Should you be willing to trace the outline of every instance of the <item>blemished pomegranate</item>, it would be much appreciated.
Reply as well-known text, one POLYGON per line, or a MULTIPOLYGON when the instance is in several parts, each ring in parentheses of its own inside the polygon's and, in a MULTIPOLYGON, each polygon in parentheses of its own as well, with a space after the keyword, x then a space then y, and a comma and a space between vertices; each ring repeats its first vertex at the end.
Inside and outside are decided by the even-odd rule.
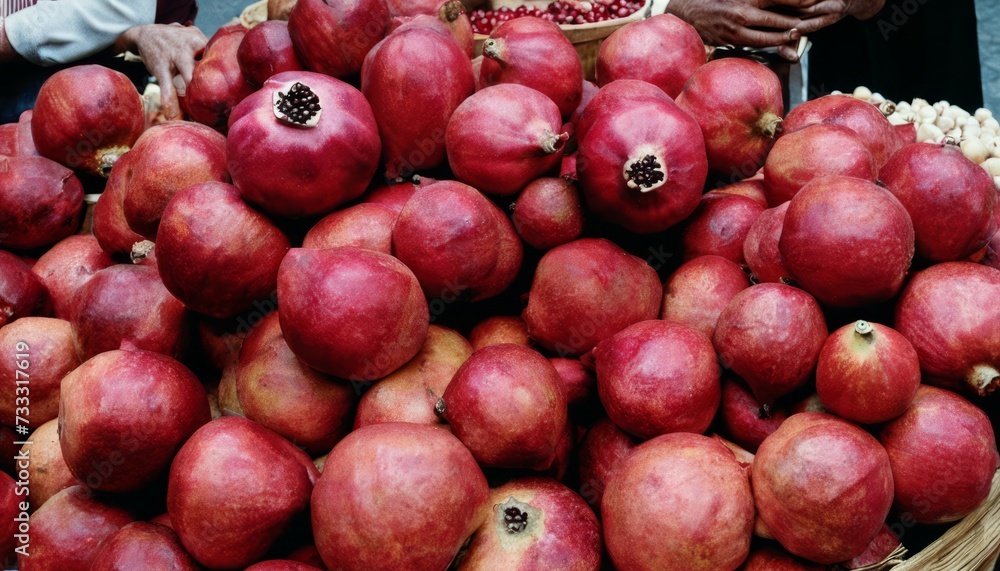
POLYGON ((925 382, 959 391, 969 391, 983 395, 993 392, 1000 386, 1000 330, 997 326, 1000 308, 995 302, 1000 292, 1000 270, 967 262, 949 262, 936 265, 917 273, 909 283, 897 302, 895 318, 895 328, 912 343, 918 354, 925 382))
POLYGON ((724 58, 706 63, 695 70, 676 99, 678 105, 698 121, 704 135, 709 169, 721 175, 742 178, 757 171, 763 164, 780 131, 784 110, 781 82, 775 73, 763 64, 744 58, 724 58))
POLYGON ((485 512, 489 493, 486 480, 471 454, 460 441, 443 429, 404 423, 389 423, 360 428, 349 435, 329 454, 311 500, 312 525, 320 555, 330 568, 340 566, 353 569, 384 567, 400 569, 442 569, 448 566, 466 540, 479 525, 485 512))
POLYGON ((25 417, 18 413, 17 398, 24 395, 25 378, 30 382, 30 420, 36 426, 55 418, 59 411, 60 388, 63 378, 79 366, 81 362, 76 352, 72 327, 66 320, 43 317, 24 317, 0 327, 0 349, 17 357, 0 364, 0 398, 5 398, 8 404, 0 407, 0 422, 8 426, 15 426, 17 417, 25 417))
POLYGON ((365 55, 387 34, 391 23, 391 15, 385 0, 364 0, 358 1, 336 0, 298 0, 288 16, 288 28, 296 52, 307 69, 338 78, 347 78, 360 72, 365 55))
POLYGON ((585 220, 585 216, 579 192, 573 183, 562 178, 546 177, 530 182, 519 195, 514 205, 513 216, 514 227, 525 242, 534 248, 544 251, 579 238, 583 231, 585 220))
POLYGON ((873 424, 888 421, 902 414, 909 406, 921 382, 920 365, 917 353, 910 342, 898 332, 884 325, 861 320, 834 331, 824 344, 818 360, 816 374, 816 390, 825 408, 837 415, 860 424, 873 424))
POLYGON ((674 433, 660 436, 644 443, 619 462, 611 474, 601 505, 605 542, 616 568, 640 571, 665 570, 710 571, 735 570, 748 555, 754 520, 754 504, 747 473, 730 450, 716 440, 696 434, 674 433))
POLYGON ((567 400, 561 379, 549 361, 538 352, 520 345, 503 344, 486 347, 472 354, 456 373, 438 405, 438 410, 451 426, 452 431, 480 463, 487 466, 544 470, 552 465, 567 424, 567 400), (518 398, 508 398, 515 393, 518 398))
POLYGON ((35 428, 29 440, 21 447, 20 452, 27 455, 32 459, 27 469, 31 486, 28 498, 30 510, 34 511, 46 503, 49 498, 62 490, 83 483, 75 478, 64 461, 59 441, 57 417, 35 428))
POLYGON ((166 526, 147 522, 133 522, 121 528, 103 542, 91 568, 92 571, 125 571, 129 569, 168 569, 172 571, 197 571, 199 567, 192 557, 186 552, 175 532, 166 526))
POLYGON ((584 140, 589 129, 596 121, 616 112, 631 102, 639 102, 653 100, 663 101, 670 99, 662 90, 647 82, 635 79, 621 79, 609 83, 601 87, 598 92, 594 95, 577 122, 575 134, 578 141, 584 140))
POLYGON ((893 127, 877 107, 869 103, 848 95, 828 95, 803 103, 788 113, 783 124, 783 132, 788 134, 810 125, 821 123, 838 125, 852 129, 869 149, 875 162, 876 170, 882 167, 896 149, 898 139, 893 127))
POLYGON ((284 72, 271 77, 258 92, 249 97, 232 112, 226 150, 233 181, 247 200, 271 214, 293 218, 327 213, 362 194, 375 173, 381 149, 376 121, 368 103, 357 89, 334 78, 312 72, 284 72))
POLYGON ((697 30, 686 22, 671 14, 662 14, 647 19, 629 23, 612 33, 601 45, 596 64, 597 84, 603 86, 617 79, 639 79, 660 87, 666 94, 673 98, 680 94, 685 84, 697 68, 704 64, 707 60, 704 44, 697 30))
POLYGON ((538 265, 523 314, 531 338, 545 348, 562 356, 581 355, 591 350, 601 341, 637 322, 657 318, 663 293, 657 273, 640 258, 630 255, 609 240, 585 238, 556 247, 544 255, 538 265))
POLYGON ((528 333, 526 324, 521 317, 513 316, 493 316, 485 319, 474 326, 469 335, 469 342, 474 350, 478 350, 484 347, 508 343, 517 344, 530 347, 531 343, 528 333))
MULTIPOLYGON (((403 15, 394 14, 390 30, 393 32, 410 27, 422 27, 432 29, 452 37, 459 45, 468 58, 472 59, 475 55, 475 38, 471 23, 464 6, 460 0, 434 0, 435 8, 426 7, 422 13, 403 15)), ((396 11, 390 4, 390 11, 396 11)))
POLYGON ((295 52, 288 29, 288 23, 280 20, 268 20, 247 31, 237 50, 237 59, 242 76, 253 86, 260 87, 272 76, 287 71, 302 71, 303 67, 295 52))
POLYGON ((989 418, 981 409, 955 393, 934 387, 921 386, 910 408, 899 417, 882 428, 878 438, 887 451, 893 474, 896 507, 910 514, 917 523, 941 523, 959 520, 980 505, 988 496, 992 480, 999 463, 995 438, 989 418))
POLYGON ((43 282, 24 261, 11 253, 0 250, 0 327, 24 317, 31 316, 47 316, 51 310, 51 299, 47 288, 43 282))
POLYGON ((416 355, 424 343, 429 321, 428 305, 417 279, 407 267, 391 256, 354 247, 344 247, 327 250, 291 249, 279 267, 277 293, 281 304, 280 321, 284 339, 293 352, 309 366, 344 379, 362 381, 379 379, 396 370, 416 355), (379 288, 370 287, 378 282, 379 288))
POLYGON ((193 120, 225 134, 229 126, 229 117, 233 110, 242 100, 255 91, 255 86, 249 82, 242 72, 238 57, 238 51, 247 32, 242 26, 227 26, 218 30, 207 44, 201 57, 196 63, 184 96, 180 100, 181 107, 193 120))
POLYGON ((585 365, 580 360, 560 357, 553 357, 549 360, 561 378, 567 397, 569 406, 585 403, 594 392, 596 387, 596 377, 593 371, 585 365))
POLYGON ((790 203, 786 202, 779 206, 768 209, 761 213, 751 226, 744 241, 744 257, 754 279, 758 282, 786 282, 790 280, 790 274, 784 266, 779 249, 780 239, 785 219, 790 203))
POLYGON ((94 208, 93 223, 93 233, 103 250, 110 254, 125 258, 130 253, 134 244, 146 239, 131 229, 124 213, 124 202, 129 182, 133 174, 131 165, 134 155, 129 152, 120 158, 109 176, 105 189, 94 208))
POLYGON ((717 419, 720 432, 731 441, 750 452, 755 453, 762 442, 780 426, 788 416, 784 409, 763 408, 757 401, 744 382, 731 376, 723 379, 721 401, 717 419))
POLYGON ((0 195, 0 246, 6 249, 23 250, 51 245, 76 232, 83 217, 83 187, 72 171, 48 159, 41 157, 12 157, 0 156, 0 186, 5 190, 0 195))
POLYGON ((595 423, 587 432, 580 444, 577 457, 581 495, 595 510, 599 511, 608 480, 620 461, 633 451, 637 445, 633 437, 620 429, 610 419, 602 419, 595 423))
POLYGON ((914 236, 913 225, 905 208, 890 192, 869 181, 850 177, 830 176, 815 180, 803 187, 790 202, 783 226, 779 244, 782 262, 796 283, 826 305, 838 307, 853 307, 885 301, 896 295, 902 286, 914 255, 914 236))
POLYGON ((106 178, 119 157, 130 149, 145 128, 145 113, 142 99, 130 79, 124 74, 99 65, 81 65, 64 69, 55 73, 42 85, 34 105, 31 123, 31 134, 40 155, 70 168, 106 178))
POLYGON ((32 270, 47 287, 52 302, 53 316, 62 319, 67 319, 71 317, 74 305, 74 296, 95 272, 115 264, 109 255, 103 251, 95 237, 91 234, 69 236, 60 241, 39 258, 32 270))
POLYGON ((820 352, 828 334, 826 323, 822 310, 814 298, 802 290, 783 284, 762 283, 751 287, 737 294, 719 317, 713 341, 723 365, 745 380, 761 405, 771 405, 775 399, 801 387, 813 372, 820 352))
POLYGON ((830 564, 849 560, 861 554, 881 529, 892 505, 893 495, 893 475, 888 455, 876 439, 856 425, 824 413, 802 413, 791 416, 760 445, 752 466, 753 493, 759 519, 768 535, 776 539, 791 553, 818 563, 830 564))
POLYGON ((703 195, 698 207, 687 221, 681 240, 684 253, 684 260, 689 261, 701 256, 716 255, 738 264, 745 264, 744 251, 745 241, 750 229, 765 208, 750 198, 729 194, 703 195))
POLYGON ((306 235, 302 244, 304 248, 325 249, 347 246, 353 246, 386 254, 391 254, 392 246, 391 242, 392 232, 398 213, 385 206, 375 203, 362 203, 335 212, 323 218, 312 227, 306 235))
POLYGON ((997 208, 997 189, 988 173, 966 157, 958 146, 945 144, 911 144, 898 151, 879 171, 879 179, 905 207, 913 222, 917 254, 933 262, 954 261, 965 259, 985 246, 998 230, 993 214, 997 208))
POLYGON ((719 256, 705 255, 696 258, 680 266, 668 279, 664 286, 664 295, 660 318, 669 321, 685 324, 699 331, 711 339, 714 335, 719 316, 736 294, 750 286, 750 282, 746 273, 735 263, 719 256))

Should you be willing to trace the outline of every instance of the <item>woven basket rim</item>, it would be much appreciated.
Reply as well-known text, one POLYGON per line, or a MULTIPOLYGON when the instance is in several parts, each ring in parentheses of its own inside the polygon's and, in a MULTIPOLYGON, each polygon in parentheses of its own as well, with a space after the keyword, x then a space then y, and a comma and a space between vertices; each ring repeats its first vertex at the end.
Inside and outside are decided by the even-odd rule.
MULTIPOLYGON (((600 22, 581 24, 573 24, 559 25, 564 32, 583 31, 605 28, 617 27, 646 18, 651 10, 653 0, 643 0, 641 7, 631 15, 621 18, 617 18, 600 22)), ((486 40, 490 35, 477 33, 473 35, 476 40, 486 40)))

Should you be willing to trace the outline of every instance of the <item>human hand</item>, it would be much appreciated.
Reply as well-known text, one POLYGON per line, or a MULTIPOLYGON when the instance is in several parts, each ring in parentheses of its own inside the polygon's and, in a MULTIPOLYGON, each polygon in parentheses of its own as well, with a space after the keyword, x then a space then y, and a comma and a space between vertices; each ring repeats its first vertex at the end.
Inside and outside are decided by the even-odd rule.
POLYGON ((191 26, 151 24, 131 28, 125 32, 119 42, 121 49, 134 49, 139 54, 150 73, 156 78, 160 87, 162 111, 169 120, 180 116, 178 95, 183 96, 185 88, 191 81, 196 58, 203 50, 207 42, 207 37, 198 28, 191 26), (179 76, 180 81, 175 84, 174 78, 179 76))
POLYGON ((803 20, 799 30, 804 34, 810 34, 835 23, 849 15, 862 20, 871 18, 881 10, 884 4, 884 0, 821 0, 811 5, 799 7, 795 14, 803 20))
POLYGON ((708 45, 729 45, 755 47, 769 47, 782 45, 797 41, 802 34, 797 28, 803 22, 799 17, 781 14, 767 10, 770 6, 787 4, 793 2, 807 8, 815 2, 824 0, 671 0, 667 7, 667 12, 673 14, 694 26, 708 45))

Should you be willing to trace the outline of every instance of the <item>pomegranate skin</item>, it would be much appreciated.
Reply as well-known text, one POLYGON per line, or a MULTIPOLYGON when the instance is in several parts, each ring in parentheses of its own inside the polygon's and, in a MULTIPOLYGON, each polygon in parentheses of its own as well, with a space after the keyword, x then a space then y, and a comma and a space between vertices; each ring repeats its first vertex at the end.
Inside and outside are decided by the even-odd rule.
POLYGON ((601 45, 596 64, 597 84, 602 87, 617 79, 636 79, 646 81, 660 88, 672 98, 676 98, 681 92, 685 84, 699 66, 705 64, 707 58, 703 41, 695 28, 672 14, 662 14, 651 18, 630 23, 612 33, 601 45))
POLYGON ((124 213, 124 202, 129 182, 133 175, 132 162, 134 155, 130 152, 124 154, 116 163, 109 176, 105 189, 94 208, 93 221, 93 232, 102 249, 110 255, 128 255, 134 244, 145 238, 131 229, 124 213))
POLYGON ((580 444, 577 457, 579 473, 580 493, 595 510, 599 511, 608 480, 620 461, 631 453, 637 445, 634 438, 616 426, 608 419, 601 419, 590 428, 580 444))
POLYGON ((829 566, 812 564, 788 553, 779 546, 765 545, 752 551, 740 570, 745 571, 827 571, 829 566))
POLYGON ((709 169, 720 174, 743 178, 746 172, 753 173, 762 166, 780 130, 784 110, 781 83, 776 74, 763 64, 748 59, 736 58, 724 58, 706 63, 695 70, 676 99, 677 104, 697 121, 704 135, 709 169))
POLYGON ((630 255, 609 240, 585 238, 556 247, 544 255, 538 265, 528 298, 528 303, 522 315, 531 338, 545 348, 562 356, 581 355, 591 350, 600 342, 632 324, 658 317, 663 291, 656 272, 641 259, 630 255))
POLYGON ((40 155, 68 167, 100 176, 107 177, 116 160, 136 142, 145 127, 145 112, 141 97, 129 78, 124 74, 99 65, 80 65, 61 70, 52 75, 42 86, 34 105, 31 123, 31 134, 40 155))
POLYGON ((779 246, 782 231, 790 202, 786 202, 779 206, 767 209, 759 215, 756 221, 751 225, 743 244, 744 257, 751 272, 757 282, 777 282, 786 283, 790 281, 789 274, 782 261, 779 246))
POLYGON ((665 284, 662 308, 660 318, 664 320, 685 324, 697 330, 711 339, 714 335, 719 316, 736 294, 750 286, 747 274, 735 263, 719 256, 705 255, 696 258, 680 266, 670 277, 665 284))
POLYGON ((25 250, 53 244, 73 234, 79 226, 83 215, 83 187, 72 171, 46 158, 29 156, 8 157, 0 155, 0 186, 5 190, 0 196, 0 246, 6 249, 25 250))
POLYGON ((989 418, 982 410, 955 393, 930 386, 921 386, 912 404, 903 415, 884 426, 878 437, 887 451, 893 474, 896 508, 910 514, 917 523, 940 523, 957 521, 978 507, 988 496, 994 474, 999 464, 995 438, 989 418))
POLYGON ((616 568, 640 571, 734 571, 748 555, 754 519, 753 499, 746 471, 731 452, 717 441, 704 436, 686 433, 675 433, 660 436, 641 445, 619 463, 612 473, 602 500, 602 512, 605 542, 616 568))
POLYGON ((166 526, 145 522, 133 522, 123 527, 104 541, 94 561, 90 571, 130 571, 136 569, 157 569, 173 571, 198 571, 200 568, 191 556, 185 551, 176 534, 166 526))
POLYGON ((454 112, 446 130, 445 141, 450 166, 457 179, 485 193, 506 196, 515 194, 533 180, 557 168, 560 164, 568 134, 563 130, 560 112, 556 104, 544 94, 525 86, 512 83, 504 83, 482 89, 464 101, 454 112))
POLYGON ((848 128, 834 124, 821 123, 809 126, 781 137, 771 150, 764 167, 765 192, 770 206, 778 206, 792 199, 799 190, 811 181, 826 176, 849 176, 873 182, 877 179, 877 168, 871 153, 857 134, 848 128))
POLYGON ((551 177, 537 179, 527 185, 519 195, 514 205, 513 218, 514 227, 525 242, 532 247, 542 251, 576 240, 582 234, 585 222, 585 216, 579 193, 574 184, 564 179, 551 177))
POLYGON ((64 377, 79 366, 81 362, 76 352, 72 327, 67 321, 44 317, 23 317, 0 328, 0 349, 12 357, 0 363, 0 400, 0 423, 9 426, 15 426, 17 416, 28 417, 17 413, 18 403, 24 403, 18 397, 24 396, 25 378, 30 382, 30 422, 36 427, 58 416, 61 383, 64 377))
MULTIPOLYGON (((31 434, 31 438, 20 449, 21 453, 31 458, 31 465, 27 468, 31 486, 28 498, 30 510, 33 512, 43 505, 54 495, 64 489, 83 483, 75 478, 64 460, 59 442, 58 427, 58 419, 54 418, 38 426, 31 434)), ((21 440, 18 436, 15 440, 21 440)))
POLYGON ((554 357, 549 359, 563 382, 568 402, 570 406, 582 404, 593 394, 596 386, 596 378, 593 371, 586 366, 578 359, 573 359, 554 357))
POLYGON ((1000 309, 995 302, 1000 292, 1000 270, 967 262, 948 262, 933 266, 916 274, 907 286, 897 303, 895 315, 895 326, 913 345, 919 356, 924 382, 960 391, 971 391, 983 395, 993 392, 1000 384, 1000 330, 996 325, 1000 316, 1000 309))
POLYGON ((766 195, 766 185, 762 177, 755 176, 754 178, 747 179, 718 188, 705 194, 714 196, 719 194, 730 195, 737 195, 749 198, 764 208, 768 207, 766 195))
POLYGON ((667 321, 651 320, 632 325, 597 345, 593 351, 599 396, 610 418, 618 426, 643 440, 671 432, 689 432, 700 434, 707 430, 718 408, 721 396, 720 371, 711 341, 692 327, 667 321))
POLYGON ((338 247, 351 246, 386 254, 392 254, 391 235, 398 213, 380 204, 361 203, 335 212, 321 219, 306 235, 303 241, 303 248, 326 249, 338 247))
POLYGON ((761 406, 743 382, 734 377, 723 379, 721 401, 718 416, 718 424, 721 433, 737 445, 752 453, 756 453, 761 443, 776 430, 787 417, 787 413, 783 409, 772 410, 761 406))
POLYGON ((862 554, 850 561, 839 564, 848 569, 860 569, 868 566, 880 564, 885 561, 900 547, 901 543, 895 532, 887 525, 883 525, 880 531, 862 554))
POLYGON ((91 234, 69 236, 55 245, 39 258, 32 270, 48 288, 52 302, 53 316, 62 319, 67 319, 71 317, 74 305, 74 297, 95 272, 115 264, 109 255, 103 251, 95 237, 91 234))
POLYGON ((875 162, 876 171, 884 165, 896 149, 898 139, 894 128, 876 106, 848 95, 828 95, 803 103, 788 113, 783 124, 784 133, 788 134, 810 125, 819 123, 839 125, 851 129, 869 149, 875 162))
POLYGON ((423 13, 402 15, 397 15, 395 9, 390 5, 390 9, 393 13, 393 19, 391 27, 392 32, 403 30, 412 27, 421 27, 431 29, 453 38, 459 45, 469 60, 475 58, 475 38, 470 20, 464 6, 460 0, 447 0, 441 1, 435 0, 437 7, 424 9, 423 13))
POLYGON ((392 232, 393 254, 413 272, 427 296, 447 301, 457 299, 476 301, 492 297, 506 290, 516 277, 523 259, 523 247, 510 221, 502 211, 474 188, 454 181, 442 181, 421 190, 408 202, 396 221, 392 232))
POLYGON ((384 0, 364 0, 358 1, 336 0, 298 0, 288 16, 288 28, 295 50, 300 60, 309 70, 339 78, 345 78, 357 74, 361 69, 365 56, 388 32, 391 22, 391 14, 384 0))
POLYGON ((832 333, 825 343, 819 357, 816 373, 816 389, 824 407, 832 413, 860 424, 873 424, 887 421, 897 417, 909 407, 921 381, 920 366, 917 352, 906 338, 898 332, 886 326, 865 321, 860 321, 843 327, 832 333))
MULTIPOLYGON (((992 268, 1000 270, 1000 231, 998 231, 989 242, 985 248, 985 254, 980 262, 992 268)), ((994 218, 994 222, 1000 229, 1000 206, 995 211, 994 218)))
POLYGON ((434 179, 415 174, 411 179, 400 182, 392 181, 385 185, 377 187, 363 196, 363 202, 379 204, 388 208, 398 215, 405 206, 406 202, 420 189, 438 182, 434 179))
POLYGON ((278 297, 281 303, 280 321, 285 340, 294 353, 308 365, 321 371, 344 379, 366 381, 382 378, 400 367, 415 356, 425 341, 429 318, 427 302, 413 273, 400 262, 389 256, 352 247, 328 250, 292 249, 281 263, 278 276, 278 297), (380 288, 371 288, 372 283, 380 283, 380 288))
POLYGON ((779 243, 782 262, 798 284, 824 304, 836 307, 855 307, 888 300, 900 291, 914 255, 914 236, 913 225, 906 210, 890 192, 868 181, 849 177, 830 176, 815 180, 802 189, 789 204, 779 243))
POLYGON ((323 473, 312 496, 312 523, 318 549, 326 566, 344 569, 445 569, 467 539, 478 526, 483 516, 488 498, 487 482, 472 456, 456 438, 443 429, 403 423, 390 423, 365 427, 354 431, 336 446, 327 458, 323 473))
POLYGON ((247 568, 246 571, 314 571, 318 568, 314 565, 308 564, 292 560, 270 560, 255 564, 247 568))
POLYGON ((531 347, 531 342, 527 330, 527 326, 522 318, 514 316, 491 316, 478 323, 470 332, 469 341, 474 351, 488 346, 509 343, 531 347))
POLYGON ((237 50, 237 61, 242 75, 252 86, 261 87, 267 79, 276 74, 289 71, 303 71, 303 67, 295 52, 286 22, 279 20, 269 20, 259 24, 246 32, 237 50))
POLYGON ((533 17, 523 17, 509 20, 497 26, 483 44, 484 58, 479 78, 480 88, 503 83, 516 83, 538 90, 555 102, 563 118, 569 118, 581 101, 583 84, 583 71, 579 56, 572 44, 555 23, 533 17))
POLYGON ((701 256, 716 255, 738 264, 746 264, 743 251, 746 237, 753 224, 765 208, 750 198, 741 196, 720 194, 703 196, 700 200, 699 206, 688 220, 682 238, 685 262, 701 256))
POLYGON ((195 121, 225 134, 228 126, 231 112, 241 101, 255 91, 255 87, 243 75, 238 59, 238 51, 247 32, 242 26, 229 26, 222 28, 215 33, 204 49, 203 56, 196 63, 184 96, 180 100, 181 105, 186 114, 195 121))
POLYGON ((0 472, 0 491, 4 500, 0 504, 0 517, 3 517, 3 523, 0 527, 0 555, 6 560, 13 558, 18 541, 14 536, 18 531, 19 522, 15 520, 21 513, 21 503, 27 505, 27 501, 22 501, 18 496, 17 487, 14 479, 5 472, 0 472))
POLYGON ((597 120, 617 111, 620 107, 632 102, 639 102, 651 100, 663 101, 670 99, 661 89, 645 81, 634 79, 619 79, 601 87, 584 110, 576 125, 575 135, 578 141, 582 141, 591 127, 597 120))
POLYGON ((17 123, 12 123, 0 126, 0 155, 11 156, 39 156, 34 144, 31 133, 31 118, 33 114, 32 110, 27 110, 21 114, 17 123))
POLYGON ((50 313, 51 303, 48 290, 42 281, 25 262, 13 254, 0 249, 0 327, 24 317, 31 316, 45 316, 50 313))
POLYGON ((913 222, 917 254, 934 262, 955 261, 967 258, 988 244, 998 229, 994 216, 997 205, 997 189, 988 173, 963 155, 962 151, 955 145, 911 144, 900 150, 879 170, 879 178, 907 210, 913 222))
POLYGON ((246 199, 272 215, 294 218, 327 213, 362 194, 375 173, 381 150, 376 121, 369 105, 361 93, 346 83, 324 75, 308 72, 284 72, 271 77, 260 90, 237 107, 230 118, 230 130, 227 142, 228 165, 234 182, 246 199), (286 93, 296 82, 308 86, 319 99, 321 108, 318 124, 310 129, 283 124, 274 114, 273 101, 275 92, 286 93))
POLYGON ((802 386, 813 372, 820 352, 828 334, 825 318, 819 306, 813 298, 802 290, 782 284, 758 284, 738 293, 720 315, 713 340, 722 364, 747 382, 759 403, 770 406, 775 399, 802 386))
POLYGON ((475 81, 470 60, 453 39, 436 31, 418 27, 394 32, 376 45, 366 56, 361 76, 361 89, 372 108, 382 140, 382 156, 388 180, 412 175, 417 171, 432 169, 446 162, 445 135, 450 118, 462 102, 475 92, 475 81))

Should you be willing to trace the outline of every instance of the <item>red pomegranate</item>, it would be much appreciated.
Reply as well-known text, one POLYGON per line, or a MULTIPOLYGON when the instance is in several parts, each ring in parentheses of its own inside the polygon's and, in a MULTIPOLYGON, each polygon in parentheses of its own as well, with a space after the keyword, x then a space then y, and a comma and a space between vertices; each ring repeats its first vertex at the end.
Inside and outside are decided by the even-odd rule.
POLYGON ((578 127, 579 121, 580 121, 585 110, 593 99, 596 96, 600 89, 596 84, 591 81, 584 79, 582 83, 581 90, 582 93, 580 102, 570 117, 570 122, 578 127))
POLYGON ((37 156, 38 152, 35 147, 31 132, 31 118, 33 114, 32 110, 27 110, 22 113, 18 122, 0 126, 0 154, 8 156, 37 156))
POLYGON ((786 202, 777 207, 770 208, 761 213, 751 226, 744 241, 744 257, 754 279, 758 282, 779 282, 788 283, 790 275, 783 263, 779 249, 780 239, 785 219, 790 203, 786 202))
POLYGON ((29 387, 30 421, 35 427, 57 417, 59 410, 60 388, 63 378, 79 366, 81 362, 76 352, 72 327, 66 320, 43 317, 24 317, 0 327, 0 349, 13 357, 0 364, 0 398, 4 399, 0 411, 0 423, 9 426, 15 426, 17 417, 28 418, 23 414, 18 414, 22 397, 26 392, 23 387, 29 387))
POLYGON ((32 270, 46 286, 50 294, 54 316, 61 319, 67 319, 71 317, 74 305, 74 297, 95 272, 115 264, 109 255, 102 250, 96 238, 91 233, 67 237, 55 245, 39 258, 32 270))
POLYGON ((788 113, 783 124, 784 133, 791 133, 807 126, 820 123, 839 125, 854 131, 868 148, 875 162, 876 169, 881 168, 896 149, 898 139, 892 126, 876 106, 848 95, 828 95, 803 103, 788 113))
POLYGON ((365 56, 389 31, 391 16, 385 0, 298 0, 288 16, 288 28, 296 52, 307 69, 334 77, 345 78, 357 74, 361 69, 365 56))
POLYGON ((4 190, 0 195, 0 246, 6 249, 23 250, 51 245, 76 232, 83 218, 83 187, 72 171, 46 158, 29 156, 8 157, 0 156, 0 185, 4 190))
POLYGON ((635 79, 620 79, 602 86, 584 110, 576 126, 575 134, 578 141, 582 141, 591 127, 596 121, 616 112, 623 106, 650 100, 661 101, 670 99, 662 90, 647 82, 635 79))
POLYGON ((599 511, 608 480, 620 461, 631 453, 637 445, 634 438, 620 429, 608 419, 602 419, 593 425, 587 432, 580 445, 577 459, 579 472, 580 494, 595 510, 599 511))
POLYGON ((241 44, 247 32, 242 26, 229 26, 219 29, 205 47, 203 54, 196 63, 184 96, 180 100, 181 106, 187 115, 195 121, 226 134, 229 124, 229 117, 233 110, 242 100, 256 90, 243 74, 237 55, 241 44))
MULTIPOLYGON (((392 32, 413 27, 422 27, 432 29, 452 37, 459 45, 468 58, 472 59, 475 55, 475 38, 470 20, 461 1, 457 0, 434 0, 435 7, 421 7, 422 13, 399 15, 390 0, 390 9, 393 13, 393 20, 390 28, 392 32)), ((410 13, 414 10, 405 10, 410 13)))
POLYGON ((388 208, 398 215, 411 197, 415 194, 418 189, 434 184, 437 180, 415 174, 411 179, 400 182, 391 181, 387 184, 375 188, 364 195, 363 202, 379 204, 388 208))
POLYGON ((321 74, 306 72, 284 72, 271 77, 260 90, 237 107, 230 118, 230 128, 227 144, 228 165, 235 184, 247 200, 271 214, 294 218, 327 213, 362 194, 376 171, 381 147, 376 123, 370 107, 362 94, 348 84, 321 74))
POLYGON ((247 568, 246 571, 314 571, 318 568, 314 565, 308 564, 292 560, 268 560, 253 565, 247 568))
POLYGON ((64 69, 53 74, 42 86, 36 99, 31 120, 31 134, 39 154, 68 167, 100 176, 107 177, 113 165, 137 140, 145 127, 145 113, 142 99, 130 79, 124 74, 99 65, 81 65, 64 69))
POLYGON ((543 251, 569 242, 579 238, 583 231, 585 217, 579 193, 575 185, 571 182, 562 178, 547 178, 539 178, 529 183, 519 195, 515 203, 513 213, 513 223, 519 235, 528 245, 543 251))
POLYGON ((671 14, 663 14, 647 19, 629 23, 612 33, 601 45, 596 64, 597 85, 603 86, 615 80, 626 78, 643 80, 659 87, 671 97, 677 97, 688 80, 697 68, 707 61, 704 44, 697 30, 686 22, 671 14))
POLYGON ((846 569, 864 569, 874 565, 878 566, 891 558, 899 558, 893 557, 896 551, 901 545, 899 538, 892 528, 887 525, 883 525, 881 530, 869 544, 865 551, 860 555, 849 561, 839 564, 846 569))
POLYGON ((768 544, 753 550, 739 571, 827 571, 829 566, 813 564, 790 554, 779 546, 768 544))
POLYGON ((176 534, 166 526, 145 522, 133 522, 123 527, 104 541, 94 561, 90 571, 128 571, 132 569, 161 569, 173 571, 196 571, 200 568, 191 556, 185 551, 176 534))
POLYGON ((105 189, 94 208, 93 221, 93 232, 102 249, 111 255, 126 255, 130 253, 134 244, 145 239, 130 228, 124 212, 124 202, 129 182, 133 175, 132 165, 133 153, 126 153, 116 162, 116 166, 109 176, 105 189))
POLYGON ((763 441, 778 428, 788 416, 784 409, 774 409, 770 406, 762 407, 744 383, 735 376, 723 379, 721 402, 717 418, 720 432, 734 443, 750 452, 755 453, 763 441))
POLYGON ((303 67, 295 52, 286 22, 279 20, 269 20, 259 24, 246 32, 237 50, 237 60, 242 76, 255 87, 261 87, 271 76, 288 71, 302 71, 303 67))
POLYGON ((582 404, 594 393, 596 386, 596 377, 593 371, 585 365, 578 359, 574 359, 558 357, 553 357, 549 360, 561 378, 567 397, 568 404, 572 406, 582 404))
MULTIPOLYGON (((985 248, 985 252, 982 261, 984 265, 1000 270, 1000 231, 999 229, 985 248)), ((994 219, 994 223, 1000 228, 1000 206, 995 210, 994 219)))
POLYGON ((670 277, 664 286, 664 295, 660 318, 687 325, 706 335, 710 340, 713 336, 719 316, 736 294, 750 286, 746 273, 736 264, 722 257, 713 255, 704 255, 696 258, 680 266, 670 277))
POLYGON ((530 347, 531 343, 528 333, 526 324, 521 317, 513 316, 491 316, 478 323, 470 332, 469 341, 474 351, 488 346, 509 343, 530 347))
POLYGON ((706 193, 713 196, 718 194, 735 195, 743 196, 752 200, 761 206, 767 208, 768 204, 766 196, 766 185, 763 179, 763 174, 721 187, 706 193))
POLYGON ((24 317, 31 316, 45 316, 49 314, 51 309, 51 302, 48 290, 42 281, 23 260, 8 252, 0 250, 0 327, 24 317))
POLYGON ((391 255, 392 245, 392 232, 398 213, 379 203, 362 203, 335 212, 323 218, 310 229, 303 241, 303 248, 326 249, 347 246, 352 246, 391 255))
POLYGON ((738 264, 746 264, 743 253, 745 240, 754 222, 766 208, 750 198, 729 194, 706 194, 701 199, 698 207, 687 221, 682 237, 682 243, 685 261, 690 261, 700 256, 716 255, 738 264))
MULTIPOLYGON (((20 448, 20 453, 31 458, 30 464, 27 469, 30 485, 30 492, 28 499, 30 510, 34 511, 46 503, 49 498, 62 490, 83 483, 75 478, 64 460, 59 442, 58 427, 58 419, 54 418, 34 429, 29 440, 20 448)), ((21 437, 15 439, 20 441, 21 437)))

